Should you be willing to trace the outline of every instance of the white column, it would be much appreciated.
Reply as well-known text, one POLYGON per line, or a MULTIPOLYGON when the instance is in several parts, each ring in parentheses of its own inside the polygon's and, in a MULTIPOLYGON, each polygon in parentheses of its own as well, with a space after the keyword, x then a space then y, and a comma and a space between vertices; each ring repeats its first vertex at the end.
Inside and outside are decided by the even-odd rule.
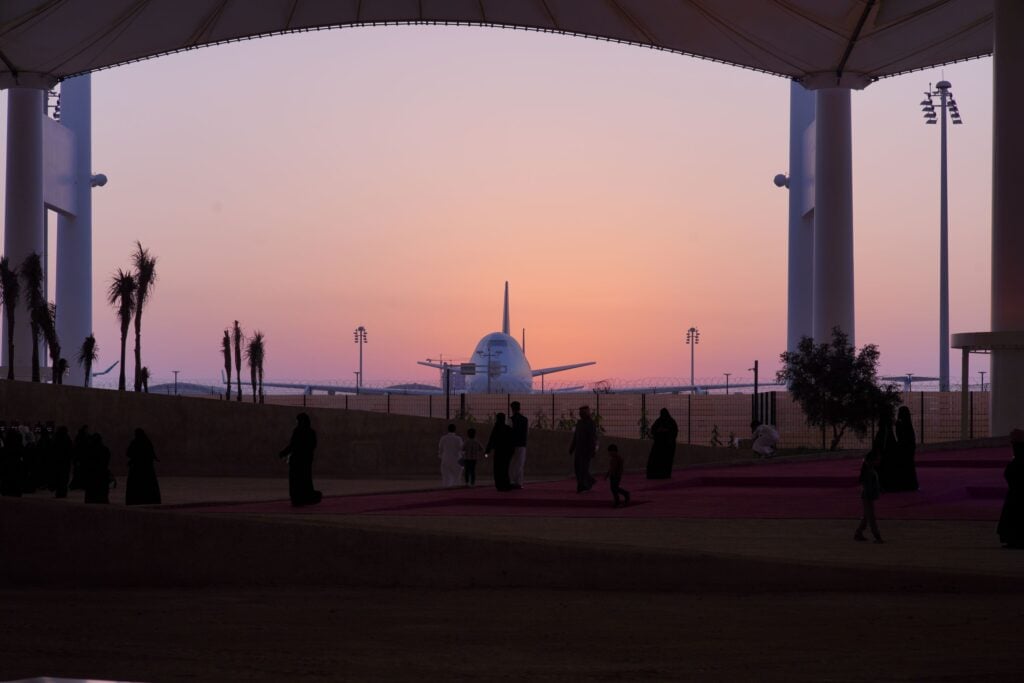
MULTIPOLYGON (((42 128, 43 120, 44 90, 31 88, 10 88, 8 92, 8 111, 4 246, 3 253, 9 260, 12 267, 20 267, 25 258, 33 252, 44 254, 42 128)), ((27 380, 31 375, 31 337, 28 314, 24 308, 24 292, 16 314, 14 340, 16 377, 27 380)), ((2 338, 3 366, 8 366, 6 319, 4 314, 2 338)))
MULTIPOLYGON (((993 111, 992 232, 992 331, 1024 331, 1024 268, 1021 264, 1021 256, 1024 252, 1024 128, 1021 119, 1024 114, 1024 31, 1024 3, 1014 0, 996 0, 994 7, 993 111)), ((1014 427, 1024 427, 1024 350, 994 350, 991 355, 991 409, 990 432, 992 436, 1005 435, 1014 427)))
POLYGON ((794 80, 791 84, 790 108, 789 190, 788 280, 787 350, 794 351, 803 336, 813 336, 813 268, 814 256, 813 211, 807 211, 807 175, 815 169, 806 169, 805 131, 814 120, 815 96, 794 80))
POLYGON ((61 122, 75 134, 75 166, 74 170, 77 213, 75 217, 60 215, 58 222, 56 272, 57 332, 62 345, 62 353, 69 363, 69 372, 64 382, 82 386, 84 377, 82 368, 77 362, 77 354, 86 336, 92 333, 92 224, 91 185, 92 168, 91 153, 91 84, 89 74, 64 81, 61 87, 61 122))
POLYGON ((815 181, 813 293, 813 327, 815 340, 819 343, 830 341, 833 327, 840 327, 848 336, 851 344, 855 341, 853 246, 851 120, 850 90, 846 88, 824 88, 816 91, 815 124, 815 181))

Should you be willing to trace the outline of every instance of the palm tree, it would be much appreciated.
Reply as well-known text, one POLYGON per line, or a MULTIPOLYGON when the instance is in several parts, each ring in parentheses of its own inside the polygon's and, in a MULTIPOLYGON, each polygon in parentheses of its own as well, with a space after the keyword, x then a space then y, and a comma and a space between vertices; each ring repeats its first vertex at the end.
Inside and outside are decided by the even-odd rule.
POLYGON ((240 377, 241 371, 242 346, 243 336, 239 321, 235 320, 233 329, 234 345, 234 352, 236 372, 237 390, 237 401, 241 403, 242 399, 241 381, 240 377))
POLYGON ((141 364, 141 323, 143 310, 149 296, 150 292, 156 281, 157 277, 155 269, 157 258, 150 254, 149 250, 142 247, 141 242, 136 241, 136 250, 132 256, 135 273, 136 286, 134 328, 135 334, 135 368, 134 389, 137 393, 143 388, 143 382, 140 374, 141 364))
POLYGON ((61 349, 56 329, 56 304, 44 300, 43 305, 32 310, 33 319, 38 327, 49 351, 51 361, 52 381, 54 385, 62 383, 59 364, 61 349))
POLYGON ((85 378, 83 386, 88 387, 91 382, 91 371, 93 363, 98 357, 98 347, 94 335, 90 334, 85 339, 79 351, 77 358, 78 364, 83 366, 85 378))
POLYGON ((63 379, 67 373, 69 368, 69 364, 66 358, 60 358, 56 364, 59 379, 58 383, 63 385, 63 379))
POLYGON ((264 357, 264 337, 262 332, 255 331, 250 339, 246 351, 246 356, 250 370, 254 404, 258 402, 262 403, 262 369, 264 357))
POLYGON ((108 301, 116 310, 120 324, 121 334, 120 368, 119 377, 119 391, 124 391, 126 387, 125 374, 125 365, 126 343, 128 332, 135 303, 136 281, 131 273, 119 269, 113 277, 108 288, 108 301))
POLYGON ((20 288, 19 277, 17 268, 11 268, 7 257, 2 257, 0 261, 0 300, 5 310, 7 321, 8 371, 7 380, 14 380, 14 338, 15 316, 16 307, 20 296, 20 288))
POLYGON ((232 384, 231 380, 232 372, 232 364, 231 341, 229 330, 225 329, 222 340, 222 350, 226 375, 227 390, 225 396, 226 400, 230 400, 232 384))
POLYGON ((40 337, 39 316, 35 312, 47 305, 45 294, 43 290, 43 276, 41 259, 38 253, 34 252, 28 255, 20 267, 20 276, 25 287, 26 301, 26 308, 30 315, 30 322, 32 341, 32 382, 40 382, 39 345, 40 337))

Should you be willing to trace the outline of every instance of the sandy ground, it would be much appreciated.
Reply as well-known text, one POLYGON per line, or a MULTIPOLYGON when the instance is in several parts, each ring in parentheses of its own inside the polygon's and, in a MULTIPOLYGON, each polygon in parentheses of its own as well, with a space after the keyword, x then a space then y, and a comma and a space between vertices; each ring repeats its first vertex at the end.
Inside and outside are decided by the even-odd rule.
POLYGON ((374 589, 314 592, 295 589, 271 591, 0 592, 0 680, 46 675, 142 681, 519 681, 751 680, 842 681, 1018 681, 1024 660, 1018 629, 1024 618, 1024 597, 989 596, 796 594, 761 596, 705 596, 610 592, 562 592, 533 590, 427 591, 374 589))

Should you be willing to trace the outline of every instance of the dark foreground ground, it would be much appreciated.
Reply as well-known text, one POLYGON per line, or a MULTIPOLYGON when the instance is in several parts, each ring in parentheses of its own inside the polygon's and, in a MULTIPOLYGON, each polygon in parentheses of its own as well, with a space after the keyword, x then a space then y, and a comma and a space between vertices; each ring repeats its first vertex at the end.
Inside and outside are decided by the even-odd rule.
POLYGON ((1019 681, 1024 664, 1024 596, 984 596, 849 594, 711 595, 548 591, 525 589, 447 591, 402 589, 115 591, 34 590, 0 591, 0 681, 42 675, 141 681, 336 681, 580 680, 595 681, 672 680, 792 680, 1019 681))

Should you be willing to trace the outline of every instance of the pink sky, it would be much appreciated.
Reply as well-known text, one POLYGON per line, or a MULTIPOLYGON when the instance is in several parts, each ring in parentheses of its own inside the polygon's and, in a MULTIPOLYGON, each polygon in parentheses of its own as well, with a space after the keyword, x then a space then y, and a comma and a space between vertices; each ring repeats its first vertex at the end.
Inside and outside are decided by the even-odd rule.
MULTIPOLYGON (((436 379, 436 372, 414 364, 427 357, 466 358, 481 335, 500 328, 502 283, 511 281, 513 330, 527 329, 528 356, 534 367, 596 359, 599 365, 550 378, 567 382, 690 376, 685 329, 698 325, 697 378, 742 380, 755 357, 770 376, 785 345, 787 198, 771 179, 788 168, 788 82, 783 79, 663 52, 585 39, 520 31, 458 27, 374 27, 277 37, 177 54, 93 75, 94 169, 111 180, 94 194, 94 324, 103 366, 117 358, 118 329, 103 292, 113 270, 125 266, 136 238, 158 255, 159 282, 144 322, 144 360, 156 378, 215 379, 222 329, 236 319, 267 334, 267 379, 352 380, 358 357, 351 332, 360 323, 370 330, 365 355, 366 383, 436 379)), ((876 83, 853 97, 857 344, 878 343, 884 373, 936 374, 938 352, 938 129, 924 125, 917 104, 929 83, 944 77, 938 69, 876 83)), ((991 60, 945 67, 965 120, 950 136, 951 331, 988 329, 991 173, 991 60)), ((951 355, 954 382, 959 375, 959 352, 951 355)), ((974 358, 973 369, 988 370, 985 358, 974 358)))

